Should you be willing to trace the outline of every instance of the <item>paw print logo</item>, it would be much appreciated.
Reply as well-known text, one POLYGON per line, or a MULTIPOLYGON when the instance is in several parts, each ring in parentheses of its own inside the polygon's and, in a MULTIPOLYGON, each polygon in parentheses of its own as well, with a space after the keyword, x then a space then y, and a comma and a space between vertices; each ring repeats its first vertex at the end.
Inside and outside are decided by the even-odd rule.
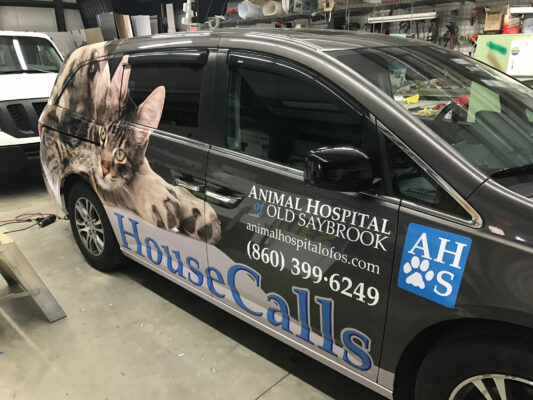
POLYGON ((423 290, 426 286, 426 282, 431 281, 434 277, 434 272, 429 269, 429 261, 425 259, 421 262, 417 256, 413 256, 410 262, 405 263, 403 267, 403 271, 407 276, 406 283, 419 288, 423 290))

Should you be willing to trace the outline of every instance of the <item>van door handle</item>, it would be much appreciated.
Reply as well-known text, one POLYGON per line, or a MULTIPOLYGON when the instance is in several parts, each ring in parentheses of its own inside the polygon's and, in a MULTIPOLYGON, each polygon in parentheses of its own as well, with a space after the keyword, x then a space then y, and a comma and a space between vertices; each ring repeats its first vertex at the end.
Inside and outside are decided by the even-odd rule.
POLYGON ((206 192, 206 199, 218 205, 228 208, 233 208, 237 206, 242 200, 244 196, 232 195, 224 195, 208 190, 206 192))
POLYGON ((205 191, 205 185, 200 185, 183 180, 179 178, 175 178, 173 182, 174 187, 175 186, 179 186, 187 189, 193 192, 204 193, 205 191))
POLYGON ((173 186, 179 186, 189 190, 189 191, 197 193, 205 193, 206 199, 218 205, 228 208, 233 208, 243 200, 243 196, 235 195, 224 195, 210 190, 206 190, 205 185, 201 185, 189 182, 185 180, 179 178, 175 178, 173 182, 173 186))

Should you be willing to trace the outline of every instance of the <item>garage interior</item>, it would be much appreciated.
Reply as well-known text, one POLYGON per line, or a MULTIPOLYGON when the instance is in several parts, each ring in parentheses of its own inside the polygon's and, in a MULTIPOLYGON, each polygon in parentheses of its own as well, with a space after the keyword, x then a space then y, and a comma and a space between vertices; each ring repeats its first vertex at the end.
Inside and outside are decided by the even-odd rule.
MULTIPOLYGON (((384 398, 236 318, 131 260, 121 270, 105 273, 92 269, 78 250, 67 219, 48 194, 37 163, 14 165, 6 158, 0 158, 0 230, 15 243, 67 316, 50 324, 31 297, 37 294, 29 289, 28 295, 15 295, 23 290, 12 277, 0 282, 0 399, 239 399, 339 399, 378 400, 384 398), (37 223, 48 215, 55 215, 50 225, 41 226, 37 223)), ((456 1, 416 0, 323 0, 300 2, 301 11, 284 12, 282 3, 263 0, 159 0, 0 0, 0 31, 25 31, 46 33, 65 57, 83 45, 152 34, 236 28, 307 28, 370 32, 411 38, 434 43, 475 58, 503 71, 533 87, 533 68, 513 67, 510 62, 512 41, 528 40, 533 44, 533 3, 529 0, 502 1, 498 0, 456 1)), ((37 117, 42 107, 31 117, 6 109, 0 118, 12 118, 17 127, 38 135, 37 117)), ((522 65, 533 65, 533 49, 523 55, 522 65)), ((39 158, 35 148, 27 157, 34 161, 39 158)))

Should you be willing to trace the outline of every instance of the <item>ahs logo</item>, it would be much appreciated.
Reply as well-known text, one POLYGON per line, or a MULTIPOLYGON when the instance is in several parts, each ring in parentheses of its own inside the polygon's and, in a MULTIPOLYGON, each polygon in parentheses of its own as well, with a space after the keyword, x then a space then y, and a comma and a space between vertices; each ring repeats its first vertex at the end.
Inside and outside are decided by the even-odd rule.
POLYGON ((402 254, 401 267, 398 280, 398 287, 450 308, 454 308, 471 244, 471 239, 463 236, 412 223, 408 227, 407 234, 402 254))

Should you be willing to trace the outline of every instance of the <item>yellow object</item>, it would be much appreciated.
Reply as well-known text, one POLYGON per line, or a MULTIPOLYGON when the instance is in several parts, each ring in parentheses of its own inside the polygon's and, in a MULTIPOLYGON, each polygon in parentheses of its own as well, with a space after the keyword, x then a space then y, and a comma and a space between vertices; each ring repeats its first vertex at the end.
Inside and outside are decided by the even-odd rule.
POLYGON ((417 104, 419 101, 419 94, 418 94, 411 96, 404 99, 404 102, 408 104, 417 104))
POLYGON ((435 114, 435 111, 430 110, 426 108, 423 109, 418 111, 412 114, 423 117, 426 116, 431 116, 435 114))

